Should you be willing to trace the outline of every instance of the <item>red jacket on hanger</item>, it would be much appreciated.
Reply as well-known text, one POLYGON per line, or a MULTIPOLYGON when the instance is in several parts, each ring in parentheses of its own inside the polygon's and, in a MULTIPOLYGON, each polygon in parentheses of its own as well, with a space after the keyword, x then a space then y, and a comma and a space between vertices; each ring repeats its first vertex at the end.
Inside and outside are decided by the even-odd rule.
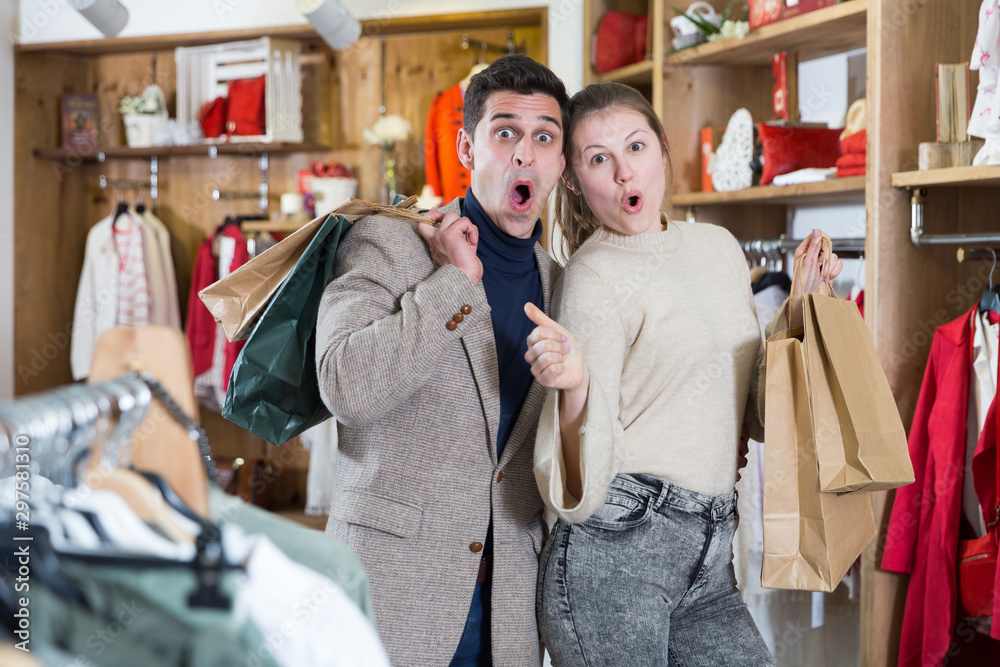
MULTIPOLYGON (((212 365, 216 336, 219 335, 217 323, 211 313, 198 296, 198 292, 219 280, 218 262, 212 251, 213 239, 219 234, 231 237, 236 241, 235 254, 230 266, 230 273, 249 261, 246 243, 237 225, 224 225, 202 243, 197 255, 192 275, 188 306, 186 333, 192 357, 193 375, 197 377, 210 369, 212 365)), ((242 340, 234 342, 226 342, 222 389, 226 391, 231 373, 237 357, 246 341, 242 340)))
POLYGON ((425 180, 445 202, 464 196, 471 182, 470 173, 460 162, 457 149, 457 138, 459 129, 463 126, 463 91, 459 83, 436 96, 431 105, 428 115, 424 140, 425 146, 425 180))
MULTIPOLYGON (((956 573, 967 433, 970 367, 972 348, 972 319, 977 307, 963 316, 938 328, 934 337, 908 441, 910 455, 914 468, 915 482, 897 490, 888 526, 882 564, 883 569, 911 575, 904 612, 899 663, 900 667, 921 667, 941 664, 948 650, 956 627, 957 605, 956 573)), ((984 449, 984 442, 995 435, 995 398, 979 445, 983 452, 980 461, 987 462, 988 452, 996 452, 996 442, 984 449)))

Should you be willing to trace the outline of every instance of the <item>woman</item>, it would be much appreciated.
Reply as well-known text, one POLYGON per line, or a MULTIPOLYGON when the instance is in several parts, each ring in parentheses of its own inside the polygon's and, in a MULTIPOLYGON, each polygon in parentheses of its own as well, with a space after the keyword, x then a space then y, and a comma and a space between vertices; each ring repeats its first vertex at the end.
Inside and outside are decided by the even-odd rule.
MULTIPOLYGON (((571 256, 553 299, 555 322, 528 303, 525 310, 538 326, 529 337, 526 358, 540 383, 553 389, 542 412, 536 444, 535 471, 544 501, 560 518, 542 556, 537 606, 542 637, 556 665, 754 665, 774 663, 734 583, 731 543, 737 520, 734 488, 740 439, 762 439, 763 353, 745 258, 733 236, 721 226, 671 222, 659 209, 665 193, 668 156, 664 131, 652 108, 638 92, 618 83, 591 84, 572 98, 567 136, 567 167, 557 196, 559 221, 571 256)), ((813 292, 819 285, 820 232, 816 231, 795 252, 804 257, 802 288, 813 292)), ((791 326, 802 325, 801 288, 795 285, 791 298, 791 326)), ((780 313, 769 327, 768 335, 788 327, 780 313)), ((831 275, 839 275, 843 263, 831 254, 831 275)))

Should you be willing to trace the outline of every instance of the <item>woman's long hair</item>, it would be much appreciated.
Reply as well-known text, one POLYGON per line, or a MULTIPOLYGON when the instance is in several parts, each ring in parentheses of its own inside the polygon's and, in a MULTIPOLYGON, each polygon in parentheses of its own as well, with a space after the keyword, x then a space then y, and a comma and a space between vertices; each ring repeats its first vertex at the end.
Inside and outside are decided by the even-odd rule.
MULTIPOLYGON (((651 130, 660 138, 661 148, 667 160, 668 170, 667 182, 669 187, 672 171, 668 148, 662 123, 648 101, 635 89, 619 83, 592 83, 571 97, 569 104, 569 117, 564 146, 566 157, 566 176, 573 180, 571 155, 575 134, 582 120, 593 114, 610 114, 617 110, 630 110, 638 113, 646 119, 651 130)), ((556 188, 555 213, 562 234, 564 249, 568 258, 602 225, 580 192, 571 191, 561 179, 556 188)))

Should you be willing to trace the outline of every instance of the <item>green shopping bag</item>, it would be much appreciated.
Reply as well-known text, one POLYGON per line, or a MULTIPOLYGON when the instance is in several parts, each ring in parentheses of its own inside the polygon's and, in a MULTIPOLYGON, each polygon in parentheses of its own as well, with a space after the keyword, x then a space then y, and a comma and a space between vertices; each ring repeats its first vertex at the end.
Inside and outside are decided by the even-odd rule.
POLYGON ((234 365, 222 413, 225 418, 277 446, 331 417, 320 396, 315 361, 315 331, 322 294, 333 273, 338 244, 352 224, 346 217, 329 215, 315 235, 256 323, 234 365))

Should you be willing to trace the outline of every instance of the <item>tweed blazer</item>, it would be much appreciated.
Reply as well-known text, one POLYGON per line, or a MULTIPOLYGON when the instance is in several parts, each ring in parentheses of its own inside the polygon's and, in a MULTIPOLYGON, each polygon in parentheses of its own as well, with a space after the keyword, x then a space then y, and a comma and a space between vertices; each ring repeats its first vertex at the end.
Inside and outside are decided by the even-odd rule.
MULTIPOLYGON (((533 475, 533 443, 546 389, 533 382, 499 462, 495 453, 500 411, 498 362, 486 290, 452 265, 437 267, 412 223, 382 216, 372 216, 357 221, 339 245, 336 273, 322 297, 317 326, 316 352, 320 389, 325 402, 339 422, 339 460, 326 533, 348 544, 357 553, 369 576, 377 627, 394 666, 448 666, 458 645, 466 621, 491 518, 493 522, 492 634, 494 665, 522 667, 541 664, 534 604, 538 559, 543 543, 542 503, 533 475), (452 331, 445 326, 465 305, 472 309, 452 331)), ((542 283, 546 311, 559 268, 538 244, 534 249, 542 283)), ((459 211, 460 198, 442 209, 459 211)))

